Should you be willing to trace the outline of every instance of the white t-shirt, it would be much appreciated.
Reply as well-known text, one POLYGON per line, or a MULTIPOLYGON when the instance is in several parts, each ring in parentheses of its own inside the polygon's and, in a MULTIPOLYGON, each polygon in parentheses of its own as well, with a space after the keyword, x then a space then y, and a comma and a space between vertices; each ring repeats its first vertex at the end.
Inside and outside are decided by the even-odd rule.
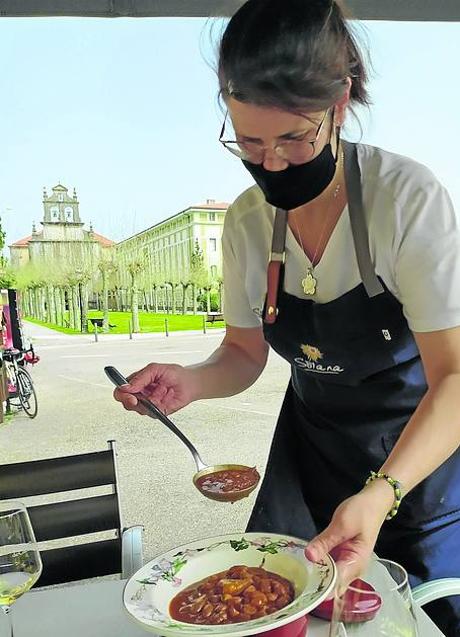
MULTIPOLYGON (((376 273, 402 305, 410 329, 415 332, 426 332, 460 326, 460 217, 455 211, 448 194, 429 169, 410 159, 367 145, 357 144, 358 159, 361 170, 363 197, 371 257, 376 273)), ((267 289, 266 274, 271 246, 275 208, 266 202, 261 189, 255 185, 247 190, 230 206, 226 215, 223 236, 224 311, 227 324, 238 327, 258 327, 267 289)), ((287 231, 284 288, 287 293, 303 299, 312 299, 318 303, 330 302, 361 284, 348 212, 345 208, 314 271, 318 283, 316 295, 306 297, 300 284, 310 263, 288 226, 287 231)))

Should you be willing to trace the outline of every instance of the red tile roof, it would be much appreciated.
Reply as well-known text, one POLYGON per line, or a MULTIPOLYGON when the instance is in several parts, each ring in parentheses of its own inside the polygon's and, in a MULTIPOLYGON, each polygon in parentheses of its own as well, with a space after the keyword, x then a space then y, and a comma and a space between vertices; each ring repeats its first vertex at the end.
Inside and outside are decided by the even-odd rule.
POLYGON ((93 231, 93 235, 96 240, 104 247, 109 247, 115 244, 115 242, 93 231))
MULTIPOLYGON (((104 247, 109 247, 115 244, 115 242, 93 231, 93 235, 96 240, 104 247)), ((32 239, 32 236, 28 236, 10 245, 10 247, 27 247, 29 243, 32 239)))
POLYGON ((10 245, 12 246, 9 247, 26 247, 32 238, 32 236, 28 236, 10 245))

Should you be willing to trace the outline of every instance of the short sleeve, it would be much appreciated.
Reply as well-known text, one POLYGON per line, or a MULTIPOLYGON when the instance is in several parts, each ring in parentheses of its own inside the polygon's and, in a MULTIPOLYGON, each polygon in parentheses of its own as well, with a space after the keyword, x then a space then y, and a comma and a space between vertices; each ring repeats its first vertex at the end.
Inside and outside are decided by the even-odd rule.
POLYGON ((232 207, 227 210, 222 239, 223 269, 224 297, 224 315, 226 323, 232 326, 246 328, 261 327, 261 320, 254 312, 251 307, 246 287, 247 276, 245 270, 247 266, 242 250, 238 250, 238 238, 232 217, 232 207))
POLYGON ((460 326, 460 219, 446 190, 427 170, 423 175, 422 185, 412 190, 404 205, 399 202, 399 226, 396 237, 395 279, 399 290, 399 298, 403 306, 403 310, 411 330, 415 332, 428 332, 460 326))

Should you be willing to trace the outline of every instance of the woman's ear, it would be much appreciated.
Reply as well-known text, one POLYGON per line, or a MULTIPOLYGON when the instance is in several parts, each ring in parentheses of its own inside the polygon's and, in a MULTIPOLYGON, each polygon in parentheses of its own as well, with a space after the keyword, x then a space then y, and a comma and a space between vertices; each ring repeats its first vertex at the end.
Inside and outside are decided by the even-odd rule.
POLYGON ((349 104, 350 100, 350 95, 352 83, 351 78, 347 77, 345 81, 347 86, 343 95, 340 99, 335 105, 334 112, 334 122, 335 126, 343 126, 345 119, 346 114, 346 110, 349 104))

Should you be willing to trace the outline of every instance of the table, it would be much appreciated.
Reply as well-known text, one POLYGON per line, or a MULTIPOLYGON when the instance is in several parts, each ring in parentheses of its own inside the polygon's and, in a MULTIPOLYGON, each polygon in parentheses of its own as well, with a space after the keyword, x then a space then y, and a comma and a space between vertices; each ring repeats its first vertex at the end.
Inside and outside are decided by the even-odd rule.
MULTIPOLYGON (((38 591, 31 591, 17 601, 12 610, 15 637, 146 637, 150 634, 129 618, 122 606, 122 592, 125 581, 107 580, 38 591)), ((443 633, 438 630, 421 609, 416 609, 419 615, 421 628, 420 637, 443 637, 443 633)), ((328 623, 311 617, 307 637, 328 637, 328 623)), ((7 634, 5 618, 0 616, 0 635, 7 634)))

